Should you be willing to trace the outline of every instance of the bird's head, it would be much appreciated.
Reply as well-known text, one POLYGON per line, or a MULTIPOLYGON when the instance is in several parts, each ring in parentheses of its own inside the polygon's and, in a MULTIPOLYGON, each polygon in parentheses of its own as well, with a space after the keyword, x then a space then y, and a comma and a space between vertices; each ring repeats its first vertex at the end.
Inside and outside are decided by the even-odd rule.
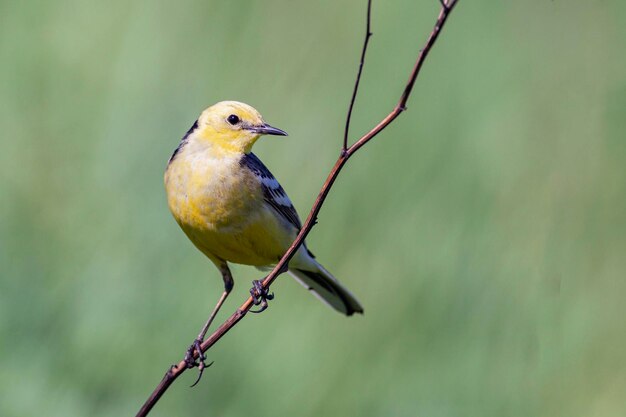
POLYGON ((274 135, 287 136, 287 133, 266 123, 258 111, 249 105, 234 101, 221 101, 203 111, 198 120, 198 139, 208 141, 214 146, 228 152, 249 152, 256 141, 261 135, 274 135))

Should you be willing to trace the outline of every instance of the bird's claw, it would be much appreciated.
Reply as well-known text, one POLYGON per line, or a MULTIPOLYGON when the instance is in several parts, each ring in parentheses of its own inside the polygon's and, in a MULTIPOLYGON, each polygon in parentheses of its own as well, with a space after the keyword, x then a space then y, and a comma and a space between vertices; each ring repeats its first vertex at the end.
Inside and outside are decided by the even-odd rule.
POLYGON ((198 365, 199 372, 196 381, 189 387, 193 387, 196 386, 199 382, 203 374, 203 371, 207 368, 211 366, 214 362, 215 361, 210 362, 207 366, 204 361, 201 361, 198 365))
POLYGON ((190 346, 187 350, 184 359, 185 365, 186 363, 186 368, 190 369, 200 365, 206 358, 202 351, 201 346, 202 340, 196 339, 190 346), (194 352, 198 352, 198 360, 194 359, 194 352))
POLYGON ((204 361, 207 359, 203 352, 201 348, 201 339, 196 339, 191 345, 185 354, 184 361, 186 365, 186 368, 190 369, 198 366, 199 372, 198 376, 196 380, 190 387, 194 387, 200 380, 202 376, 204 370, 209 367, 214 363, 212 362, 207 365, 204 361), (194 352, 197 352, 198 356, 197 361, 194 357, 194 352))
POLYGON ((250 310, 250 312, 255 313, 260 313, 267 309, 268 305, 268 300, 274 299, 274 293, 269 293, 269 289, 263 287, 262 281, 258 280, 252 281, 253 285, 254 286, 250 289, 250 293, 253 299, 253 304, 256 306, 260 305, 261 306, 259 310, 250 310))

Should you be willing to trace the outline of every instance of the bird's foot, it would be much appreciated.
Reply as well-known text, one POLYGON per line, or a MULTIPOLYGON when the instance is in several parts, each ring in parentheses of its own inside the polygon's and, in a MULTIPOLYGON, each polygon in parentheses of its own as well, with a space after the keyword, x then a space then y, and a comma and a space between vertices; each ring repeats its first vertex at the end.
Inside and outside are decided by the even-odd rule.
POLYGON ((253 299, 253 304, 256 306, 260 305, 261 306, 259 310, 250 310, 250 312, 255 313, 260 313, 264 311, 268 306, 268 300, 272 300, 274 298, 274 294, 269 292, 269 288, 264 288, 261 280, 256 280, 252 281, 253 285, 254 286, 250 289, 250 293, 253 299))
POLYGON ((187 368, 191 369, 198 366, 199 372, 198 376, 196 380, 190 387, 194 387, 200 380, 202 376, 204 370, 209 367, 214 363, 212 362, 207 365, 204 361, 207 359, 202 350, 201 347, 202 340, 196 339, 191 345, 186 352, 184 359, 187 368), (194 360, 194 352, 197 352, 198 358, 194 360))

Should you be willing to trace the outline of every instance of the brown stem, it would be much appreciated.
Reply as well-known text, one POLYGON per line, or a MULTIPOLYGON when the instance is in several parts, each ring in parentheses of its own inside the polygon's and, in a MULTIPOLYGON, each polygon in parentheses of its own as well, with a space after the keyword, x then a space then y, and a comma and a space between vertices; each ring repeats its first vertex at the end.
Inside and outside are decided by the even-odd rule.
MULTIPOLYGON (((263 287, 267 289, 280 274, 286 272, 288 263, 313 227, 316 223, 317 216, 332 186, 343 167, 351 156, 395 120, 406 108, 407 102, 423 63, 439 35, 449 15, 459 0, 440 0, 442 5, 435 26, 428 39, 418 56, 402 94, 394 109, 374 127, 351 146, 347 148, 347 136, 350 116, 348 116, 342 151, 320 191, 308 216, 295 240, 271 272, 263 281, 263 287)), ((184 360, 171 367, 139 411, 136 416, 141 417, 146 416, 172 383, 187 369, 184 360)), ((253 300, 250 296, 239 308, 236 312, 232 315, 201 344, 201 348, 204 353, 211 347, 235 325, 243 318, 253 305, 253 300)), ((358 86, 366 49, 370 35, 370 14, 371 0, 368 0, 367 29, 359 71, 349 111, 351 113, 358 86)), ((193 357, 198 357, 196 352, 193 357)))
POLYGON ((343 153, 347 152, 348 142, 349 130, 353 109, 357 95, 366 54, 368 44, 371 36, 373 35, 370 29, 371 23, 371 0, 368 0, 367 6, 366 29, 366 33, 364 41, 357 75, 348 111, 346 119, 346 123, 344 133, 342 152, 343 153))

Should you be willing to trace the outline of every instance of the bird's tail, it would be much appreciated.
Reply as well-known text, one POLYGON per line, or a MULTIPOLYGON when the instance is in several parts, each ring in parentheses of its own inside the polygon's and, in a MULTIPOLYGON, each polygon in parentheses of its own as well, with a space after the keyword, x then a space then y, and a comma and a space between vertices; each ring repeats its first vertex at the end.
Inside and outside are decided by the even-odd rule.
POLYGON ((289 271, 293 277, 314 294, 315 296, 328 305, 338 311, 349 316, 356 312, 363 313, 363 309, 359 302, 350 291, 343 287, 340 282, 318 263, 314 260, 315 266, 314 271, 297 268, 290 269, 289 271))

